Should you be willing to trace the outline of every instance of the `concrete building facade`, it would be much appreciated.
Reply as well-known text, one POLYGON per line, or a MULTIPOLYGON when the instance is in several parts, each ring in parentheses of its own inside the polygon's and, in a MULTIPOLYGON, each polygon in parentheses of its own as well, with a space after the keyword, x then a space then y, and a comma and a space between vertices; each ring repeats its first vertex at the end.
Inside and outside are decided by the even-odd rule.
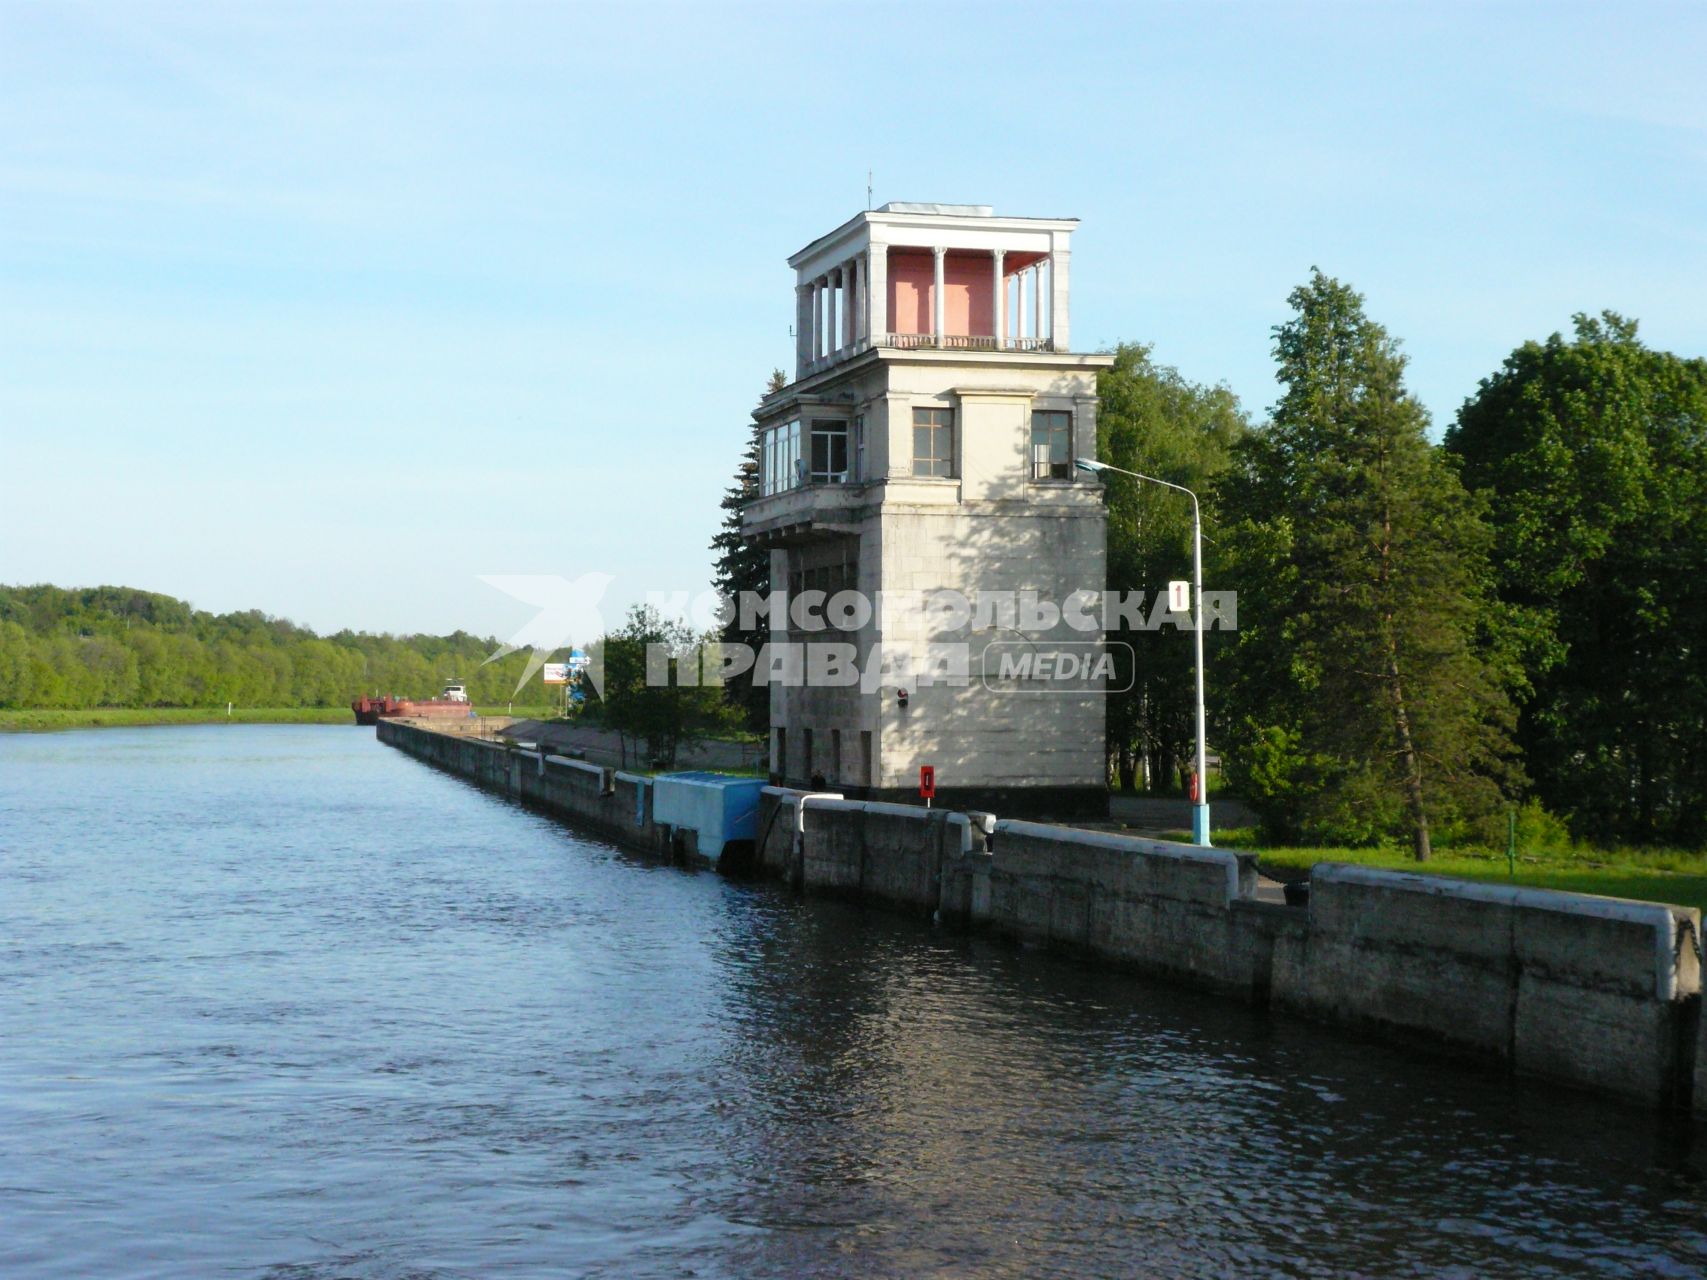
POLYGON ((1103 690, 1099 679, 1063 681, 1002 655, 1081 653, 1087 674, 1101 636, 1052 615, 1077 592, 1082 606, 1105 582, 1105 515, 1099 486, 1072 465, 1096 450, 1096 374, 1112 357, 1072 351, 1068 332, 1072 219, 997 217, 987 206, 891 204, 857 215, 789 258, 797 277, 795 378, 754 410, 763 440, 761 496, 744 510, 745 536, 771 550, 772 590, 816 603, 812 625, 772 615, 772 648, 842 645, 857 653, 858 683, 821 671, 771 683, 771 772, 776 781, 805 786, 815 777, 849 796, 917 800, 919 766, 934 766, 943 803, 1066 816, 1106 811, 1103 690), (977 602, 969 616, 919 606, 924 595, 943 590, 977 602), (869 614, 833 607, 840 592, 856 592, 874 605, 869 614))

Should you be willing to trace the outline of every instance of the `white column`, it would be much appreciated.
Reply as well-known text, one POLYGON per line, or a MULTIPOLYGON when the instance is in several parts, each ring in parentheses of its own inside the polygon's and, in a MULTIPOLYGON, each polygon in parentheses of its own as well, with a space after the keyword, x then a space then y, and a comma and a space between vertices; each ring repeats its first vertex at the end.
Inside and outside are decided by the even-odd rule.
POLYGON ((934 247, 933 330, 937 346, 942 346, 945 335, 945 267, 946 247, 934 247))
POLYGON ((996 248, 992 255, 993 266, 992 295, 992 331, 995 348, 1001 349, 1003 345, 1004 331, 1004 317, 1006 294, 1004 272, 1004 251, 996 248))
POLYGON ((1033 280, 1032 305, 1032 338, 1039 338, 1043 337, 1042 322, 1043 312, 1042 305, 1044 289, 1044 281, 1043 276, 1044 262, 1040 261, 1031 268, 1033 280))
POLYGON ((806 365, 812 360, 812 286, 808 284, 797 284, 797 303, 795 329, 796 345, 796 368, 795 375, 797 379, 804 373, 806 365))
POLYGON ((806 287, 809 296, 808 300, 809 314, 807 327, 809 359, 816 360, 818 301, 816 280, 812 280, 806 287))
POLYGON ((884 341, 889 328, 889 318, 887 312, 887 270, 886 245, 873 243, 868 246, 866 257, 865 290, 868 311, 867 330, 868 336, 874 345, 884 341))
POLYGON ((856 275, 858 287, 858 301, 857 324, 860 338, 869 344, 871 337, 869 325, 870 319, 868 256, 862 253, 856 260, 856 275))
POLYGON ((1069 315, 1069 304, 1070 250, 1058 248, 1051 256, 1051 311, 1050 334, 1053 350, 1059 352, 1070 350, 1069 315))
POLYGON ((819 279, 819 297, 820 311, 818 319, 819 348, 818 353, 820 357, 828 356, 831 346, 831 322, 833 315, 833 299, 831 293, 830 275, 826 274, 819 279))
POLYGON ((809 286, 811 295, 810 302, 811 307, 810 328, 811 341, 810 346, 811 358, 815 361, 818 357, 821 338, 821 311, 822 305, 819 289, 819 281, 815 278, 809 286))
POLYGON ((862 258, 857 256, 850 260, 849 269, 853 272, 854 286, 849 299, 853 315, 853 338, 856 343, 865 336, 864 327, 867 316, 863 292, 865 280, 862 258))
POLYGON ((841 326, 843 347, 851 347, 855 340, 855 319, 857 311, 855 303, 854 262, 850 259, 841 267, 843 313, 841 326))
POLYGON ((826 274, 827 288, 826 341, 827 353, 832 354, 840 347, 839 330, 840 320, 838 309, 841 284, 839 271, 831 270, 826 274))

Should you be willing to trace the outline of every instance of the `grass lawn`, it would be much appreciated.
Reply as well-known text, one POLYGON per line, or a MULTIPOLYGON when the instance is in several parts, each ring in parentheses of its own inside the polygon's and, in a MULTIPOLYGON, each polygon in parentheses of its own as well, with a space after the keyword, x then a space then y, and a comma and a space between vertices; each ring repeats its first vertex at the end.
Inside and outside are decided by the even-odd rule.
MULTIPOLYGON (((1506 883, 1697 907, 1707 914, 1707 852, 1579 848, 1553 852, 1519 852, 1513 875, 1503 850, 1447 849, 1437 851, 1428 862, 1418 864, 1405 848, 1301 848, 1269 846, 1257 840, 1255 830, 1230 828, 1214 833, 1218 847, 1258 853, 1261 870, 1276 879, 1295 879, 1319 862, 1343 862, 1489 882, 1506 883)), ((1170 834, 1170 838, 1189 840, 1189 832, 1170 834)))
MULTIPOLYGON (((226 708, 100 708, 73 710, 0 710, 0 731, 38 731, 98 727, 114 727, 217 723, 228 723, 226 708)), ((354 719, 348 706, 309 708, 234 708, 229 718, 229 723, 285 723, 294 724, 349 723, 354 719)))

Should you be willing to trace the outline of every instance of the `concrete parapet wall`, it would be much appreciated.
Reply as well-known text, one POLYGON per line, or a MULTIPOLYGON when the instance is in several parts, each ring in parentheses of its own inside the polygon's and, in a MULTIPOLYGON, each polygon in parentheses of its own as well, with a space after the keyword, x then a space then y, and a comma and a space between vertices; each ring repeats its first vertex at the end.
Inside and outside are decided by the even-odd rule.
POLYGON ((801 887, 931 913, 940 905, 943 864, 966 853, 970 844, 966 816, 918 807, 805 795, 794 802, 803 808, 801 874, 801 887))
POLYGON ((1507 1061, 1524 1074, 1549 1077, 1655 1105, 1674 1101, 1690 1071, 1700 982, 1698 913, 1692 909, 1449 879, 1340 864, 1321 864, 1313 872, 1308 932, 1276 952, 1272 983, 1273 1002, 1338 1022, 1410 1034, 1507 1061))
POLYGON ((1174 975, 1215 986, 1257 990, 1266 985, 1267 973, 1255 970, 1254 959, 1269 949, 1251 946, 1252 925, 1234 920, 1231 905, 1254 890, 1254 874, 1247 875, 1239 858, 1229 852, 1111 834, 1006 820, 996 823, 989 877, 988 923, 996 929, 1033 940, 1114 959, 1149 972, 1174 975))
POLYGON ((941 899, 944 866, 968 853, 973 841, 966 815, 917 807, 846 799, 837 794, 768 787, 761 792, 755 858, 762 870, 806 891, 877 902, 904 909, 935 912, 941 899))

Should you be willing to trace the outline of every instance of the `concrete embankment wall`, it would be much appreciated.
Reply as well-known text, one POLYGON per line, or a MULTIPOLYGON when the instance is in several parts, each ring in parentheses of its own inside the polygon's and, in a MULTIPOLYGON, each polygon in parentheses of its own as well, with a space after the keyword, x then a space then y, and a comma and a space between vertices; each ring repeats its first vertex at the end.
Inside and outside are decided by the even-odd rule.
POLYGON ((1324 863, 1313 871, 1308 930, 1276 949, 1271 988, 1273 1003, 1347 1023, 1407 1032, 1508 1061, 1520 1072, 1588 1085, 1622 1096, 1657 1102, 1685 1099, 1694 1062, 1700 990, 1699 913, 1693 909, 1324 863))
MULTIPOLYGON (((1516 1071, 1661 1108, 1690 1103, 1707 1119, 1707 1029, 1700 1018, 1700 918, 1696 910, 1330 864, 1315 867, 1308 909, 1257 901, 1254 863, 1250 856, 1105 833, 766 787, 749 864, 808 893, 838 896, 943 919, 1217 990, 1384 1037, 1414 1040, 1504 1062, 1516 1071)), ((660 855, 693 855, 692 835, 653 821, 649 780, 495 744, 382 721, 379 738, 422 759, 591 827, 614 840, 660 855)))
POLYGON ((537 751, 524 750, 499 742, 424 728, 401 721, 381 720, 377 728, 378 739, 432 765, 572 820, 616 842, 656 855, 691 858, 697 856, 693 833, 671 828, 652 819, 652 779, 537 751))
POLYGON ((873 801, 849 801, 837 795, 791 792, 768 787, 760 800, 758 861, 766 872, 805 890, 932 915, 939 909, 944 872, 968 855, 973 845, 967 815, 873 801))
POLYGON ((803 889, 930 909, 932 868, 939 881, 934 906, 944 919, 1230 993, 1347 1027, 1503 1061, 1519 1071, 1661 1108, 1688 1102, 1693 1082, 1696 1109, 1707 1118, 1707 1028, 1700 1025, 1700 919, 1694 909, 1468 882, 1336 864, 1316 867, 1308 909, 1257 901, 1254 860, 1238 853, 1012 820, 994 822, 986 850, 982 821, 905 806, 869 805, 772 788, 761 799, 759 856, 766 869, 803 889))

